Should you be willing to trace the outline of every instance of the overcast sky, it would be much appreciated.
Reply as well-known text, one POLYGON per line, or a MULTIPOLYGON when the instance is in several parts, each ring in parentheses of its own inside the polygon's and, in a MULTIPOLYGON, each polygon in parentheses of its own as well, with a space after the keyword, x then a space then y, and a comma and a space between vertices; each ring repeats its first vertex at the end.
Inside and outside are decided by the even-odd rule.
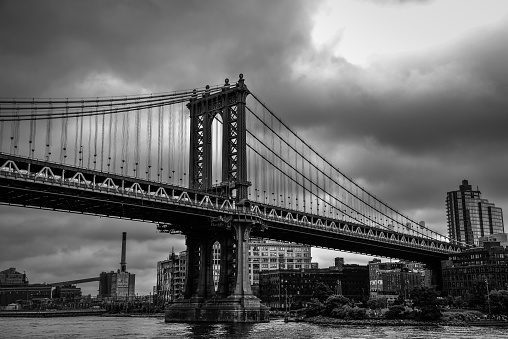
MULTIPOLYGON (((415 220, 424 220, 430 228, 446 234, 445 193, 457 189, 463 178, 482 191, 482 196, 508 212, 508 0, 382 1, 242 1, 10 1, 0 0, 0 97, 72 97, 163 92, 220 84, 227 77, 233 81, 243 72, 249 88, 325 157, 375 195, 415 220)), ((127 232, 127 270, 136 274, 136 293, 148 295, 156 281, 156 262, 168 257, 172 247, 178 252, 184 249, 183 237, 155 233, 155 225, 14 207, 0 206, 0 270, 12 267, 26 273, 31 283, 51 282, 99 276, 100 272, 119 269, 122 231, 127 232)), ((366 263, 371 257, 313 249, 313 259, 323 267, 332 265, 334 256, 344 256, 347 263, 366 263)), ((97 283, 81 285, 84 293, 97 295, 97 283)))

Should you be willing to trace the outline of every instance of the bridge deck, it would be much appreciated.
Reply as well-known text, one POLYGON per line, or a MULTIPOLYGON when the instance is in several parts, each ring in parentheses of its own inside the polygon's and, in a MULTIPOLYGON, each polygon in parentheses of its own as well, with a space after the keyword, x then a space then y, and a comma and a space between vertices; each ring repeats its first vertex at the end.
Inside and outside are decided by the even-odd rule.
POLYGON ((289 241, 327 248, 366 254, 432 263, 434 266, 449 255, 462 249, 459 245, 392 230, 327 218, 278 207, 253 203, 251 208, 238 208, 232 200, 213 194, 146 180, 95 171, 8 155, 0 154, 0 164, 4 165, 0 170, 0 204, 32 207, 60 211, 95 215, 165 224, 171 229, 184 232, 191 228, 210 227, 212 220, 227 217, 248 221, 259 222, 268 227, 264 230, 253 235, 284 241, 289 241))

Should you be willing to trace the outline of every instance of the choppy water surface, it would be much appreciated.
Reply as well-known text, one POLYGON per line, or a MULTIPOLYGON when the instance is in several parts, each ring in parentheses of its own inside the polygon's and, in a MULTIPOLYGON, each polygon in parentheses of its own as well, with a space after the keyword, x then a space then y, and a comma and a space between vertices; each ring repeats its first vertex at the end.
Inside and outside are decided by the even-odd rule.
POLYGON ((508 338, 508 328, 459 327, 447 326, 421 327, 403 326, 399 327, 377 326, 320 326, 303 323, 285 323, 281 320, 274 320, 269 323, 253 324, 166 324, 162 318, 138 318, 72 317, 70 318, 0 318, 0 338, 138 338, 267 338, 271 339, 282 338, 360 338, 364 339, 379 338, 399 339, 406 338, 444 339, 477 338, 487 339, 508 338))

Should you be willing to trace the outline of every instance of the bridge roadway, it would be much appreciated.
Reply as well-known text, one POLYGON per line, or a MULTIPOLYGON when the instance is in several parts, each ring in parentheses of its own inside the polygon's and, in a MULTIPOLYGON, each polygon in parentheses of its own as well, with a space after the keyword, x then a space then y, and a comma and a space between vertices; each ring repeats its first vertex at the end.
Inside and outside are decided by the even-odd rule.
POLYGON ((223 220, 238 220, 256 223, 264 226, 262 231, 254 231, 252 235, 278 240, 295 242, 320 247, 365 254, 423 262, 436 269, 440 267, 440 261, 463 249, 460 244, 454 244, 429 238, 421 235, 406 233, 303 213, 298 211, 252 202, 249 208, 236 206, 233 200, 211 193, 194 190, 184 187, 77 167, 0 153, 0 204, 28 207, 157 223, 159 230, 167 232, 185 232, 189 230, 212 226, 223 220))

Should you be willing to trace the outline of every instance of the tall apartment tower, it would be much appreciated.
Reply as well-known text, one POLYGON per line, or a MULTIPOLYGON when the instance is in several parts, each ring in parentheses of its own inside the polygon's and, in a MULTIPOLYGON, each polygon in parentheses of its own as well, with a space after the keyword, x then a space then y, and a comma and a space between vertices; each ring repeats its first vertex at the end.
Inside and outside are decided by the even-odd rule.
POLYGON ((467 180, 463 180, 457 191, 447 192, 446 201, 448 231, 450 238, 472 245, 479 246, 479 238, 491 234, 504 233, 504 227, 502 209, 489 202, 485 199, 481 199, 481 193, 478 189, 474 191, 467 180))

